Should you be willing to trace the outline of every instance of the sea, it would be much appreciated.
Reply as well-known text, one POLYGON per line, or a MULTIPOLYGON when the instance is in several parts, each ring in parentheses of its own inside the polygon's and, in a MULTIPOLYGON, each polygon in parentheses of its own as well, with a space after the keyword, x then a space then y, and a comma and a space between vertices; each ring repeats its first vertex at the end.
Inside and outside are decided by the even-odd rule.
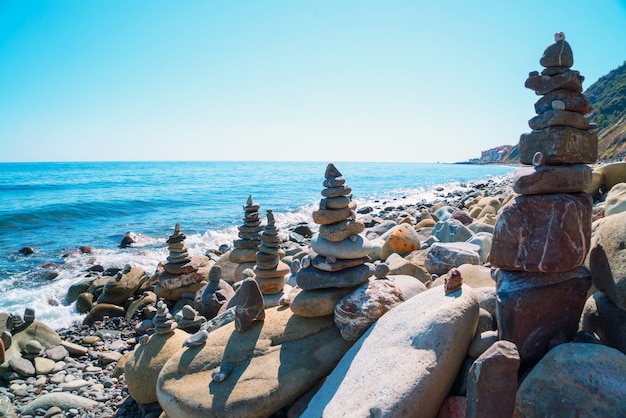
MULTIPOLYGON (((319 205, 327 162, 301 162, 199 161, 195 162, 66 162, 44 163, 0 163, 0 312, 23 314, 25 307, 35 308, 37 319, 56 329, 67 327, 84 319, 65 298, 69 286, 84 279, 88 268, 97 263, 105 268, 129 265, 143 267, 150 276, 167 256, 166 240, 179 222, 191 255, 203 254, 224 244, 230 245, 237 236, 237 226, 242 224, 244 206, 249 196, 259 205, 264 224, 266 210, 272 210, 279 229, 305 222, 315 229, 311 214, 319 205), (128 248, 120 248, 121 238, 131 231, 137 241, 128 248), (30 246, 36 251, 31 255, 22 255, 19 249, 30 246), (77 249, 81 246, 90 246, 94 252, 84 254, 77 249)), ((411 204, 430 202, 450 191, 468 188, 474 183, 500 178, 513 172, 514 167, 493 165, 358 162, 333 162, 351 188, 358 207, 389 202, 411 204)))

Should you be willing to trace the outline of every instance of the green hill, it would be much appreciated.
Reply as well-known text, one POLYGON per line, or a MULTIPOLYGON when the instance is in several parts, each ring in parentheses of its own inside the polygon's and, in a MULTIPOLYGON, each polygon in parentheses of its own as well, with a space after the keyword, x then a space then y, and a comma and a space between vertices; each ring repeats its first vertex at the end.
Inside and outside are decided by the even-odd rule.
MULTIPOLYGON (((623 160, 626 155, 626 61, 621 66, 613 70, 592 84, 584 93, 588 97, 594 108, 586 117, 598 126, 598 161, 623 160)), ((519 154, 516 144, 511 151, 503 157, 502 162, 518 163, 519 154)))

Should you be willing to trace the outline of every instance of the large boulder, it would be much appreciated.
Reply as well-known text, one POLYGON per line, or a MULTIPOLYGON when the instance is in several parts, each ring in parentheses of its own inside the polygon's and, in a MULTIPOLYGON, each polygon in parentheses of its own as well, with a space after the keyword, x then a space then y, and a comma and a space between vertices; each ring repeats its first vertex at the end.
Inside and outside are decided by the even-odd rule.
POLYGON ((598 335, 604 344, 614 348, 626 354, 626 311, 619 308, 605 295, 601 292, 597 292, 587 299, 581 316, 579 329, 592 332, 598 335))
POLYGON ((480 265, 480 247, 475 244, 460 242, 454 242, 452 243, 434 243, 428 250, 424 264, 425 268, 432 274, 442 275, 448 272, 451 268, 460 266, 466 264, 480 265))
POLYGON ((386 240, 381 249, 381 259, 385 259, 393 253, 403 255, 420 248, 421 243, 416 231, 410 224, 404 223, 398 225, 382 237, 386 240))
POLYGON ((143 283, 147 281, 147 276, 144 270, 138 267, 133 267, 128 270, 119 273, 111 280, 106 283, 101 294, 97 300, 98 303, 106 303, 123 306, 127 299, 133 296, 143 283))
POLYGON ((382 316, 357 342, 342 359, 310 402, 302 417, 381 416, 411 416, 418 411, 420 416, 435 416, 452 385, 463 362, 477 324, 479 309, 477 300, 471 288, 464 286, 455 292, 446 295, 441 287, 418 294, 382 316))
POLYGON ((626 211, 626 183, 618 183, 613 186, 609 191, 605 199, 605 216, 610 216, 610 215, 626 211))
POLYGON ((295 315, 286 307, 274 307, 266 310, 265 320, 257 322, 245 333, 237 332, 232 322, 210 333, 204 345, 184 349, 175 354, 163 367, 157 383, 157 398, 169 418, 213 417, 267 417, 284 407, 291 404, 326 376, 348 349, 350 345, 341 336, 334 324, 332 316, 307 318, 295 315))
POLYGON ((547 353, 525 378, 518 389, 515 405, 515 417, 565 416, 596 417, 626 417, 626 385, 623 380, 626 375, 626 355, 612 348, 597 344, 588 344, 572 343, 559 345, 547 353))
POLYGON ((594 231, 591 241, 591 248, 587 260, 587 264, 592 276, 594 286, 608 296, 614 304, 622 310, 626 310, 626 212, 622 212, 600 219, 594 223, 594 231))

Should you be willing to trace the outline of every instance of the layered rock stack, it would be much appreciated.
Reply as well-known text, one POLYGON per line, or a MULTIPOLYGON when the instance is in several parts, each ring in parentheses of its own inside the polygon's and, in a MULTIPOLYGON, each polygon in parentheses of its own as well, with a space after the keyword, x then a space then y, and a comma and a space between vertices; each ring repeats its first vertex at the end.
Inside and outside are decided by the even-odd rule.
POLYGON ((290 271, 289 266, 280 260, 280 246, 282 241, 278 234, 279 230, 275 225, 275 220, 271 210, 267 210, 267 225, 263 228, 263 232, 260 238, 261 243, 256 254, 256 264, 253 269, 262 294, 267 295, 277 294, 283 291, 285 281, 285 277, 290 271))
POLYGON ((591 110, 591 105, 582 93, 582 76, 570 68, 573 64, 572 52, 562 33, 556 33, 555 43, 547 47, 540 61, 545 68, 541 73, 531 72, 525 85, 543 97, 534 104, 537 115, 528 122, 533 132, 521 135, 519 145, 520 163, 531 166, 517 169, 514 179, 514 191, 519 194, 502 207, 495 229, 490 257, 494 278, 497 282, 497 318, 500 338, 517 344, 522 362, 531 362, 539 359, 555 344, 572 340, 577 330, 578 322, 591 282, 590 273, 583 265, 590 245, 592 200, 584 191, 591 185, 591 170, 587 165, 597 160, 597 137, 584 115, 591 110))
POLYGON ((238 227, 238 239, 233 242, 235 248, 229 253, 229 261, 240 265, 236 270, 234 276, 237 278, 241 276, 241 272, 246 268, 253 268, 256 262, 256 254, 261 241, 261 233, 263 230, 261 223, 259 212, 260 205, 254 203, 251 194, 247 200, 246 204, 243 206, 244 214, 243 224, 238 227))
MULTIPOLYGON (((330 163, 326 169, 320 205, 318 210, 313 212, 313 221, 320 225, 319 231, 311 238, 311 247, 313 254, 303 260, 302 267, 297 273, 296 282, 302 290, 292 301, 292 310, 297 314, 303 314, 298 308, 300 299, 306 299, 315 295, 309 292, 317 291, 317 296, 323 296, 325 292, 337 302, 347 293, 366 282, 374 272, 374 266, 369 263, 371 247, 369 240, 360 234, 364 229, 364 224, 356 219, 356 205, 351 198, 351 188, 346 184, 342 174, 330 163)), ((333 313, 334 303, 330 303, 330 313, 325 309, 317 311, 309 309, 306 316, 321 316, 333 313)))
POLYGON ((160 264, 157 268, 155 275, 157 283, 154 290, 158 297, 175 301, 180 300, 184 293, 194 293, 207 284, 208 273, 214 262, 203 255, 190 256, 184 241, 187 237, 180 231, 180 224, 176 223, 174 234, 170 235, 167 241, 169 255, 165 264, 160 264))

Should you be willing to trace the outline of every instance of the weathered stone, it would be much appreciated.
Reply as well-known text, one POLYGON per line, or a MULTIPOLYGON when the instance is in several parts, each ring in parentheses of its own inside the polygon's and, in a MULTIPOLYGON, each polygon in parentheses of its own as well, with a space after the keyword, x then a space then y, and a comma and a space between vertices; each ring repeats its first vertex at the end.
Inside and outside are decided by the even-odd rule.
POLYGON ((432 274, 442 275, 447 273, 451 268, 460 266, 464 264, 469 264, 480 265, 480 248, 478 245, 461 242, 453 242, 451 243, 434 243, 428 250, 424 263, 424 267, 432 274))
POLYGON ((461 288, 463 282, 463 278, 459 270, 453 267, 448 273, 444 281, 444 290, 446 294, 452 293, 461 288))
POLYGON ((598 335, 604 344, 614 348, 626 354, 626 311, 619 308, 605 295, 601 292, 597 292, 587 299, 581 316, 579 329, 592 332, 598 335))
POLYGON ((516 193, 527 195, 536 194, 569 193, 581 192, 590 187, 592 179, 592 170, 587 164, 576 164, 575 165, 527 167, 521 167, 516 170, 513 179, 513 188, 516 193))
POLYGON ((323 225, 327 225, 337 223, 345 220, 350 217, 350 209, 346 207, 342 209, 320 209, 313 211, 312 216, 315 223, 323 225))
POLYGON ((516 344, 523 362, 531 362, 540 358, 548 351, 550 339, 561 332, 569 341, 573 338, 578 328, 578 323, 591 283, 589 271, 584 266, 571 271, 559 273, 536 273, 507 271, 495 268, 493 274, 496 281, 498 330, 500 338, 516 344))
POLYGON ((111 318, 116 317, 124 317, 125 311, 123 307, 111 304, 105 303, 96 304, 83 320, 83 325, 91 326, 97 321, 102 321, 106 315, 111 318))
POLYGON ((626 212, 622 212, 600 219, 594 223, 594 232, 591 241, 591 248, 586 263, 591 273, 594 286, 608 296, 614 304, 622 310, 626 310, 626 212))
POLYGON ((605 217, 618 213, 626 211, 626 183, 617 183, 611 188, 606 196, 605 201, 605 217))
POLYGON ((33 362, 35 369, 37 375, 46 375, 54 370, 56 363, 52 360, 47 358, 39 357, 35 357, 33 362))
POLYGON ((51 408, 58 407, 65 411, 68 411, 72 409, 87 409, 96 408, 100 403, 91 399, 73 394, 61 392, 55 392, 44 394, 38 396, 31 401, 27 403, 21 411, 21 415, 26 415, 33 416, 37 414, 37 411, 42 410, 47 411, 51 408))
POLYGON ((578 416, 583 417, 626 417, 626 386, 623 381, 626 374, 626 356, 615 349, 597 344, 581 344, 574 343, 559 345, 546 354, 524 379, 517 392, 514 417, 578 416))
POLYGON ((85 292, 80 294, 76 300, 76 304, 75 304, 77 312, 82 313, 87 313, 93 308, 94 302, 94 295, 91 293, 85 292))
POLYGON ((134 400, 141 404, 147 404, 157 402, 155 387, 159 373, 170 357, 180 350, 184 342, 190 335, 184 331, 176 329, 172 333, 164 334, 155 334, 150 336, 147 342, 136 346, 127 360, 124 366, 124 374, 129 393, 134 400))
POLYGON ((540 60, 540 64, 545 67, 569 67, 573 66, 573 53, 569 44, 565 39, 565 35, 561 32, 555 33, 555 42, 546 48, 540 60))
MULTIPOLYGON (((325 198, 321 199, 319 207, 321 209, 342 209, 348 207, 351 200, 349 196, 340 196, 333 198, 325 198)), ((342 184, 337 184, 331 187, 336 187, 342 184)), ((329 187, 325 184, 324 185, 325 187, 329 187)))
POLYGON ((532 165, 534 156, 537 152, 541 152, 545 158, 545 165, 574 164, 592 164, 596 162, 598 154, 598 143, 597 134, 568 127, 552 127, 529 133, 522 134, 519 143, 519 156, 521 164, 532 165))
POLYGON ((406 254, 412 251, 420 249, 421 244, 418 236, 414 228, 409 224, 403 223, 393 228, 384 235, 385 242, 382 248, 380 257, 385 260, 390 254, 395 253, 402 255, 406 254))
POLYGON ((513 415, 517 389, 518 371, 520 364, 520 358, 516 345, 508 341, 497 341, 486 350, 473 364, 470 369, 467 386, 466 418, 496 417, 508 418, 513 415))
POLYGON ((384 279, 377 279, 362 285, 351 293, 342 298, 335 307, 334 312, 334 317, 335 323, 340 330, 342 337, 348 341, 355 341, 377 320, 388 311, 404 301, 401 290, 392 281, 384 279))
POLYGON ((469 358, 476 359, 482 355, 488 348, 498 340, 498 335, 497 331, 491 330, 487 330, 480 333, 476 333, 468 349, 468 354, 467 354, 469 358))
POLYGON ((195 272, 202 267, 210 267, 213 262, 207 257, 203 255, 199 255, 189 258, 188 256, 184 256, 185 261, 181 263, 173 263, 169 262, 164 264, 163 267, 166 272, 175 275, 183 275, 195 272))
POLYGON ((196 292, 194 307, 199 313, 208 319, 215 317, 223 305, 227 304, 230 299, 235 296, 235 292, 230 284, 223 280, 219 277, 218 281, 210 281, 207 285, 196 292))
MULTIPOLYGON (((456 268, 461 274, 463 278, 463 283, 475 289, 483 287, 495 287, 496 283, 491 274, 491 269, 485 266, 469 264, 464 264, 457 267, 456 268)), ((430 286, 430 287, 443 286, 452 269, 450 271, 434 280, 430 286)))
POLYGON ((249 262, 256 263, 256 255, 260 241, 252 243, 251 248, 237 248, 232 250, 229 254, 229 261, 233 263, 240 264, 249 262))
POLYGON ((586 193, 571 194, 527 195, 517 196, 509 201, 502 209, 494 232, 490 258, 492 266, 508 270, 520 270, 532 272, 566 272, 580 266, 584 261, 589 249, 591 226, 591 218, 592 198, 586 193))
POLYGON ((385 279, 392 281, 400 290, 402 294, 403 299, 407 300, 412 297, 427 290, 426 285, 421 281, 417 278, 409 275, 388 275, 385 279))
POLYGON ((435 416, 449 391, 463 362, 478 319, 478 303, 471 288, 464 286, 461 290, 446 296, 441 288, 431 289, 416 296, 399 305, 380 318, 355 344, 341 360, 312 399, 302 417, 332 417, 409 416, 419 411, 420 416, 430 417, 435 416))
POLYGON ((345 219, 336 223, 325 225, 320 225, 319 232, 320 237, 326 240, 334 242, 340 242, 350 237, 350 235, 359 234, 364 231, 365 228, 362 222, 349 219, 345 219))
POLYGON ((83 280, 77 283, 72 284, 68 289, 65 300, 69 304, 73 303, 78 299, 79 295, 88 291, 91 283, 92 279, 86 279, 88 280, 83 280))
POLYGON ((13 357, 8 360, 8 364, 12 370, 19 374, 20 376, 24 377, 35 376, 36 372, 35 368, 32 362, 22 357, 13 357))
POLYGON ((208 279, 208 269, 199 269, 190 273, 180 274, 174 274, 164 271, 158 276, 160 287, 166 290, 172 290, 207 281, 208 279))
POLYGON ((181 350, 170 359, 161 372, 157 386, 158 399, 168 417, 173 418, 244 417, 266 417, 289 405, 322 380, 349 348, 349 344, 341 337, 330 316, 307 318, 294 315, 291 310, 284 307, 267 309, 265 321, 256 324, 246 333, 236 332, 233 323, 209 333, 204 345, 181 350), (228 365, 231 371, 221 382, 212 379, 214 369, 228 365))
POLYGON ((343 297, 352 292, 355 288, 328 288, 313 290, 304 290, 296 288, 294 293, 292 293, 291 303, 289 305, 290 309, 297 315, 307 317, 314 317, 332 315, 337 304, 343 297))
POLYGON ((342 186, 335 187, 331 187, 323 189, 321 193, 323 197, 330 198, 336 198, 342 196, 347 196, 351 194, 352 190, 350 186, 346 185, 342 185, 342 186))
POLYGON ((587 131, 590 126, 589 120, 579 113, 552 109, 530 119, 528 123, 530 128, 536 131, 539 130, 551 127, 564 126, 587 131))
POLYGON ((138 267, 133 267, 128 271, 120 272, 114 279, 107 282, 103 289, 102 293, 98 299, 98 303, 105 303, 117 305, 123 305, 128 298, 132 297, 142 284, 147 280, 147 276, 144 270, 138 267))
POLYGON ((334 242, 323 239, 318 232, 311 239, 311 248, 318 254, 325 257, 331 256, 338 259, 352 259, 365 257, 369 254, 371 247, 369 240, 360 235, 352 235, 346 240, 339 242, 334 242))
POLYGON ((333 272, 329 272, 317 269, 313 267, 303 268, 296 274, 296 281, 299 287, 305 290, 310 290, 326 288, 357 287, 367 281, 369 277, 373 275, 374 265, 367 263, 361 265, 333 272))
POLYGON ((389 275, 404 275, 411 276, 419 280, 420 282, 425 283, 431 280, 431 274, 424 268, 423 263, 421 265, 416 262, 411 261, 411 259, 405 258, 393 252, 385 261, 390 270, 389 275))
POLYGON ((588 114, 593 108, 588 98, 581 93, 563 89, 559 89, 547 93, 535 103, 535 110, 537 114, 540 114, 550 110, 554 110, 554 102, 559 101, 564 103, 564 109, 556 109, 558 110, 562 110, 579 113, 579 114, 584 115, 588 114))
POLYGON ((339 271, 348 268, 358 266, 370 261, 370 257, 365 257, 353 259, 336 259, 333 257, 323 257, 318 255, 311 260, 312 266, 320 270, 331 272, 335 271, 339 271))
POLYGON ((570 70, 560 74, 552 76, 543 76, 536 73, 529 76, 525 83, 525 87, 534 91, 538 95, 543 95, 554 90, 563 89, 579 93, 582 92, 582 85, 584 78, 578 71, 570 70))
POLYGON ((265 313, 263 296, 256 280, 251 278, 248 278, 243 280, 240 287, 239 286, 237 305, 235 309, 235 326, 238 332, 245 332, 257 321, 262 321, 265 317, 265 313))
POLYGON ((593 170, 600 175, 602 179, 601 184, 604 191, 609 191, 615 184, 626 182, 626 162, 617 162, 613 163, 605 164, 593 170))
POLYGON ((474 219, 467 212, 460 210, 455 210, 457 211, 453 212, 449 219, 454 219, 459 221, 465 226, 467 226, 473 223, 474 219))

